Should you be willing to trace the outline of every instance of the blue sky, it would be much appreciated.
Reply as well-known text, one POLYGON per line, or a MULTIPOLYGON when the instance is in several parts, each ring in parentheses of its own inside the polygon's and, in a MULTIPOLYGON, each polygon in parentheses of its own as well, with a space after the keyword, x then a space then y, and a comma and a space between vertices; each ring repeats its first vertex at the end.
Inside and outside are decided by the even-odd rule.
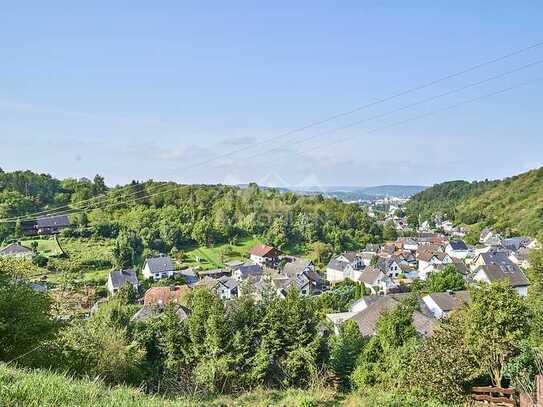
POLYGON ((60 177, 104 175, 109 185, 137 179, 173 180, 182 182, 229 183, 254 182, 283 185, 324 185, 431 184, 445 180, 499 178, 543 165, 542 80, 487 99, 400 126, 369 133, 369 129, 380 127, 526 81, 543 77, 543 63, 477 87, 304 143, 298 141, 489 77, 543 59, 543 46, 422 90, 263 145, 264 140, 315 121, 376 100, 543 40, 543 8, 539 2, 447 2, 443 1, 385 2, 370 1, 182 2, 81 2, 56 1, 52 2, 15 2, 0 9, 0 86, 0 166, 6 170, 30 169, 60 177), (216 157, 240 149, 244 150, 226 157, 216 157))

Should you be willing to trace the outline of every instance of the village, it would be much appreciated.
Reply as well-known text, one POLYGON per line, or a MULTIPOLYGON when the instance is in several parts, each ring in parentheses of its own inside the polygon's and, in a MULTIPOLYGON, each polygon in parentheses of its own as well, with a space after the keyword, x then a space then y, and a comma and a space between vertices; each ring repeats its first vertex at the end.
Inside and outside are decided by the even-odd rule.
MULTIPOLYGON (((393 225, 398 235, 409 235, 379 244, 367 244, 363 250, 339 253, 333 256, 324 269, 319 270, 312 261, 304 257, 287 255, 271 245, 257 244, 250 248, 248 259, 226 261, 223 268, 203 269, 199 267, 179 269, 175 260, 169 254, 159 254, 144 259, 141 270, 130 269, 114 270, 108 273, 106 286, 109 296, 115 296, 125 285, 131 289, 141 307, 132 317, 132 321, 141 322, 160 315, 168 305, 176 307, 181 321, 192 312, 184 304, 184 298, 191 290, 202 288, 212 291, 223 301, 227 302, 247 293, 257 301, 266 296, 285 298, 289 289, 296 290, 302 297, 318 296, 345 284, 359 286, 361 295, 351 301, 346 311, 326 314, 326 320, 331 323, 336 334, 340 332, 341 325, 350 320, 355 321, 364 337, 371 337, 375 332, 376 323, 382 314, 395 308, 401 301, 414 293, 419 305, 413 316, 414 325, 421 336, 430 336, 437 321, 471 301, 468 287, 505 280, 523 297, 527 295, 529 283, 524 271, 528 266, 528 253, 540 245, 535 239, 520 236, 504 238, 487 227, 481 231, 478 244, 470 246, 462 240, 468 230, 461 227, 455 227, 452 222, 438 220, 433 229, 428 222, 423 222, 415 233, 410 233, 406 218, 394 215, 406 200, 387 207, 389 213, 381 223, 393 225), (424 289, 424 283, 436 275, 444 272, 454 273, 464 281, 460 290, 448 289, 441 292, 429 292, 424 289)), ((27 236, 53 236, 58 240, 58 233, 70 227, 68 216, 57 216, 24 223, 23 233, 27 236)), ((10 244, 0 250, 0 255, 31 259, 36 252, 17 241, 10 244)), ((97 298, 86 314, 91 315, 102 305, 108 302, 108 297, 97 298)), ((47 280, 33 282, 33 289, 47 291, 47 280)))

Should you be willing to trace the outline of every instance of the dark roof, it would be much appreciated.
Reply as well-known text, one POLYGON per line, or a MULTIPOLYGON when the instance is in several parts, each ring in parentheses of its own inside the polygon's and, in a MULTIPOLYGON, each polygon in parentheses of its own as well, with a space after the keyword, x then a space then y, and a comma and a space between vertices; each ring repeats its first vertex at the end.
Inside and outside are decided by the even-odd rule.
POLYGON ((442 311, 447 312, 454 310, 459 309, 465 304, 471 304, 471 297, 468 291, 462 290, 464 291, 448 292, 440 292, 429 294, 429 296, 438 306, 442 311))
POLYGON ((392 266, 393 263, 397 263, 398 266, 400 266, 401 260, 395 256, 394 255, 387 258, 383 258, 379 259, 376 265, 376 267, 385 272, 387 272, 389 267, 392 266))
POLYGON ((517 267, 508 257, 508 253, 501 251, 491 250, 491 251, 484 253, 479 254, 483 260, 485 265, 496 265, 504 267, 507 266, 512 266, 517 267))
POLYGON ((434 265, 435 269, 439 270, 443 270, 444 268, 448 266, 452 266, 456 268, 457 272, 458 272, 464 276, 466 276, 471 273, 470 272, 469 268, 467 266, 464 262, 453 259, 453 263, 446 263, 434 265))
POLYGON ((32 250, 24 246, 23 246, 19 243, 13 243, 9 245, 0 250, 0 255, 6 256, 22 254, 28 254, 32 253, 32 250))
POLYGON ((174 270, 174 266, 171 257, 167 256, 157 256, 159 257, 154 257, 146 259, 145 262, 148 266, 152 274, 153 273, 158 273, 172 271, 174 270))
POLYGON ((466 244, 461 240, 454 240, 449 243, 452 249, 456 251, 463 251, 468 250, 468 248, 466 244))
POLYGON ((250 275, 258 275, 262 273, 263 271, 261 266, 257 264, 246 263, 236 268, 237 269, 233 272, 238 272, 240 273, 242 277, 246 277, 250 275))
POLYGON ((517 265, 511 262, 511 265, 503 266, 498 265, 494 264, 482 266, 478 267, 475 272, 476 273, 482 270, 486 275, 489 281, 492 282, 500 281, 505 279, 509 280, 510 285, 513 287, 529 286, 529 282, 527 278, 517 265))
POLYGON ((133 285, 139 284, 136 273, 130 269, 126 270, 118 271, 112 271, 109 275, 111 279, 113 288, 118 289, 126 283, 133 285))
POLYGON ((218 268, 219 269, 202 270, 198 271, 198 274, 203 277, 204 276, 209 276, 211 277, 224 275, 226 273, 224 269, 218 268))
POLYGON ((190 269, 186 269, 177 271, 183 278, 186 283, 189 284, 195 284, 199 279, 195 272, 193 270, 189 268, 190 269))
POLYGON ((69 218, 65 215, 60 215, 62 216, 59 216, 39 218, 36 220, 36 224, 38 228, 53 227, 65 227, 70 226, 69 218))
POLYGON ((231 277, 227 276, 223 276, 218 279, 218 280, 222 285, 226 286, 229 290, 233 290, 234 289, 239 285, 238 281, 237 281, 231 277))

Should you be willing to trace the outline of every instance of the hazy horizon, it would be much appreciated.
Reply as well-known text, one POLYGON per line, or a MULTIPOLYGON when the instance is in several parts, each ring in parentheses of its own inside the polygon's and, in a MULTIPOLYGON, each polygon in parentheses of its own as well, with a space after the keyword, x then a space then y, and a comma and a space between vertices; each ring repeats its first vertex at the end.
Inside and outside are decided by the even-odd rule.
POLYGON ((49 173, 59 178, 103 175, 109 185, 124 184, 134 179, 217 184, 272 183, 291 185, 430 185, 447 180, 477 180, 502 178, 543 165, 540 108, 543 103, 542 81, 519 85, 538 78, 542 72, 543 46, 536 47, 421 89, 296 132, 300 128, 521 49, 543 40, 543 9, 536 4, 519 7, 503 1, 485 5, 462 1, 449 5, 424 2, 420 5, 346 1, 341 6, 314 2, 255 4, 243 1, 210 6, 196 2, 124 5, 99 2, 82 5, 61 1, 53 4, 37 3, 32 7, 14 3, 5 6, 0 39, 4 57, 0 69, 0 166, 6 170, 25 169, 49 173), (510 87, 506 92, 397 126, 393 124, 510 87), (485 80, 482 84, 438 98, 431 98, 485 80), (341 129, 360 120, 363 124, 341 129))

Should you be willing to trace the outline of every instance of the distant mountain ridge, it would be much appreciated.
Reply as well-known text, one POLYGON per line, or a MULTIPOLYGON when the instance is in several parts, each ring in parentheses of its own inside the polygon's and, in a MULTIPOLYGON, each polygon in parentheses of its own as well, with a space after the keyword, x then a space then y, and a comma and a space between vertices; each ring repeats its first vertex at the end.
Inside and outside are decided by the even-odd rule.
MULTIPOLYGON (((378 186, 363 187, 355 186, 308 186, 286 187, 258 186, 265 189, 272 188, 285 192, 288 191, 299 193, 309 193, 307 194, 323 193, 344 199, 344 197, 349 197, 353 200, 359 199, 366 200, 373 200, 382 197, 392 197, 407 198, 428 188, 427 186, 413 185, 380 185, 378 186)), ((242 188, 248 186, 244 184, 238 186, 242 188)))

